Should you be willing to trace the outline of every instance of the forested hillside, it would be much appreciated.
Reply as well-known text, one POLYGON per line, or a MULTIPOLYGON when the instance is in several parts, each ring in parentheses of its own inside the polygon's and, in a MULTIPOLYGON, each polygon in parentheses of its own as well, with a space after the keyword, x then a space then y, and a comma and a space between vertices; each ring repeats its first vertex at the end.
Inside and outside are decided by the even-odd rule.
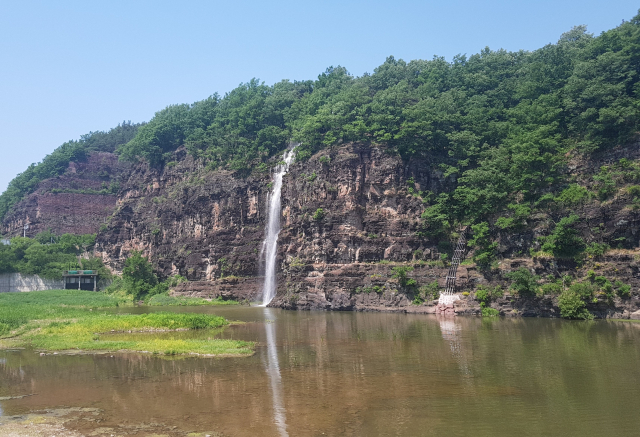
MULTIPOLYGON (((344 67, 329 68, 314 81, 283 81, 270 87, 252 79, 221 98, 216 94, 192 105, 174 105, 162 110, 125 145, 117 149, 123 160, 147 159, 154 167, 166 164, 173 150, 184 144, 191 155, 203 159, 210 168, 227 168, 244 172, 265 167, 265 161, 292 141, 301 142, 296 159, 303 160, 320 149, 346 142, 384 143, 407 160, 421 156, 454 181, 450 191, 438 193, 419 192, 429 206, 425 214, 424 235, 443 235, 460 224, 479 224, 502 210, 508 217, 500 222, 504 227, 523 220, 537 207, 553 198, 571 196, 578 188, 561 195, 571 181, 564 176, 563 168, 572 156, 587 156, 628 142, 639 130, 640 15, 594 38, 581 25, 562 35, 558 42, 532 52, 493 51, 488 48, 472 56, 457 55, 451 63, 437 57, 430 61, 416 60, 408 63, 390 57, 370 75, 352 77, 344 67)), ((603 173, 598 186, 609 183, 603 173)))
POLYGON ((120 146, 125 144, 134 137, 140 125, 125 121, 107 132, 97 131, 82 135, 79 141, 69 141, 63 144, 37 164, 33 164, 11 181, 6 191, 0 195, 0 222, 5 217, 10 208, 26 196, 34 191, 41 181, 63 174, 71 162, 85 161, 91 152, 113 152, 120 146))
POLYGON ((433 206, 429 213, 431 233, 452 221, 476 221, 512 203, 534 203, 549 191, 564 188, 559 169, 566 161, 567 152, 587 154, 627 142, 638 130, 639 123, 640 15, 595 38, 581 25, 562 35, 558 42, 532 52, 493 51, 488 48, 472 56, 457 55, 450 63, 442 58, 407 62, 390 57, 370 75, 355 78, 342 67, 330 67, 314 81, 283 81, 270 87, 254 79, 221 97, 217 94, 193 104, 172 105, 159 112, 143 127, 126 122, 108 132, 94 132, 60 146, 53 153, 15 178, 0 199, 0 219, 11 205, 31 191, 40 180, 62 173, 70 161, 81 160, 91 151, 115 151, 125 160, 147 159, 154 167, 166 164, 171 152, 185 144, 189 153, 207 162, 210 168, 226 167, 247 172, 261 167, 270 156, 284 149, 290 140, 300 142, 299 161, 322 148, 349 141, 384 143, 407 159, 417 155, 428 158, 433 166, 456 178, 455 189, 449 193, 423 194, 433 206))
MULTIPOLYGON (((480 54, 406 62, 390 57, 371 74, 355 77, 342 67, 330 67, 314 81, 283 81, 269 86, 252 79, 222 97, 216 94, 197 103, 168 106, 143 125, 125 123, 106 133, 93 133, 64 145, 14 179, 0 198, 0 219, 43 180, 63 173, 71 161, 83 160, 91 151, 115 151, 121 160, 135 163, 119 191, 118 206, 103 217, 95 249, 116 272, 132 249, 146 253, 162 277, 180 274, 192 281, 222 281, 225 275, 253 282, 259 276, 257 255, 263 238, 265 201, 270 185, 268 171, 289 144, 297 141, 296 159, 283 186, 283 212, 289 222, 282 235, 283 274, 295 279, 286 284, 300 284, 325 276, 339 279, 311 285, 309 309, 328 304, 333 308, 351 308, 319 299, 315 294, 358 295, 342 281, 343 274, 330 271, 349 264, 354 282, 392 276, 382 264, 372 275, 366 263, 429 263, 445 269, 458 231, 467 225, 472 258, 465 288, 484 283, 522 287, 521 296, 566 288, 569 278, 596 284, 608 300, 626 298, 637 280, 638 254, 640 211, 640 15, 596 37, 579 25, 561 36, 558 41, 532 52, 484 49, 480 54), (598 265, 610 248, 625 249, 606 264, 598 265), (505 260, 523 267, 519 278, 505 260), (307 271, 323 264, 328 271, 307 271)), ((303 291, 287 286, 278 305, 294 305, 303 291)), ((23 229, 19 208, 14 208, 14 229, 23 229)), ((594 290, 579 298, 593 304, 594 290)))

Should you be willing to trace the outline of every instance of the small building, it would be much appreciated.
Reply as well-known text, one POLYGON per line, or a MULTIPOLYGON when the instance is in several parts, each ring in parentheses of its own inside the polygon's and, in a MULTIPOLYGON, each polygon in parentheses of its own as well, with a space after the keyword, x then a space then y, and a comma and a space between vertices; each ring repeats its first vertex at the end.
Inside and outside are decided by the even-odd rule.
POLYGON ((93 270, 67 270, 63 274, 65 289, 75 289, 82 290, 97 291, 97 278, 98 274, 93 270))

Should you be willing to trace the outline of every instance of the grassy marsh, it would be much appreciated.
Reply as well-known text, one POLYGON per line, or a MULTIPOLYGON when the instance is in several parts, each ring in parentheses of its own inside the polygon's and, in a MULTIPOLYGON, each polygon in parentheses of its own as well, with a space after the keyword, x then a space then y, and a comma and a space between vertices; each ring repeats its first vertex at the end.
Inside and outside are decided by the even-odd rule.
POLYGON ((253 343, 241 341, 216 339, 210 338, 230 323, 223 318, 215 315, 165 312, 135 315, 126 315, 107 314, 103 309, 132 304, 130 300, 90 291, 66 290, 52 290, 40 292, 20 293, 3 293, 0 297, 0 347, 32 346, 37 349, 56 351, 69 350, 82 351, 137 351, 169 355, 184 354, 225 355, 249 355, 253 353, 253 343), (199 338, 164 337, 158 338, 136 334, 141 332, 174 331, 181 330, 205 330, 199 338), (126 333, 125 337, 111 338, 113 333, 126 333))
POLYGON ((152 296, 148 301, 148 305, 153 306, 198 306, 221 305, 238 305, 239 303, 233 300, 222 300, 221 298, 211 299, 210 300, 196 297, 180 297, 161 294, 152 296))

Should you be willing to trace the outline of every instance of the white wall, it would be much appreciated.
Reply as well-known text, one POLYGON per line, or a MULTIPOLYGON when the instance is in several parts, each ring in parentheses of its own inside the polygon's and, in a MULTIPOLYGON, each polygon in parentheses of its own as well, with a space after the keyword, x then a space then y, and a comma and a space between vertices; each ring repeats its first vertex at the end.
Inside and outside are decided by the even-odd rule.
POLYGON ((57 289, 64 289, 64 283, 62 279, 57 280, 45 279, 35 275, 23 275, 19 273, 7 273, 3 274, 0 274, 0 292, 23 292, 44 290, 57 289))

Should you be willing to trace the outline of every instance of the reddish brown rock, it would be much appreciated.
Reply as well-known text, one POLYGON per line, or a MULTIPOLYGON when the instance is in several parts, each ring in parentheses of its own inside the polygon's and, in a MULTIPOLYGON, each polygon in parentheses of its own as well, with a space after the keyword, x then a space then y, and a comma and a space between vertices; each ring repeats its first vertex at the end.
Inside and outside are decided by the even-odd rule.
POLYGON ((97 152, 90 155, 86 162, 77 163, 71 162, 65 174, 58 177, 45 180, 40 183, 35 191, 12 208, 2 221, 2 234, 9 236, 23 235, 23 226, 28 223, 27 236, 33 236, 38 233, 49 229, 57 235, 66 233, 81 234, 97 233, 116 208, 117 196, 114 189, 127 165, 120 163, 115 154, 102 152, 97 152))

